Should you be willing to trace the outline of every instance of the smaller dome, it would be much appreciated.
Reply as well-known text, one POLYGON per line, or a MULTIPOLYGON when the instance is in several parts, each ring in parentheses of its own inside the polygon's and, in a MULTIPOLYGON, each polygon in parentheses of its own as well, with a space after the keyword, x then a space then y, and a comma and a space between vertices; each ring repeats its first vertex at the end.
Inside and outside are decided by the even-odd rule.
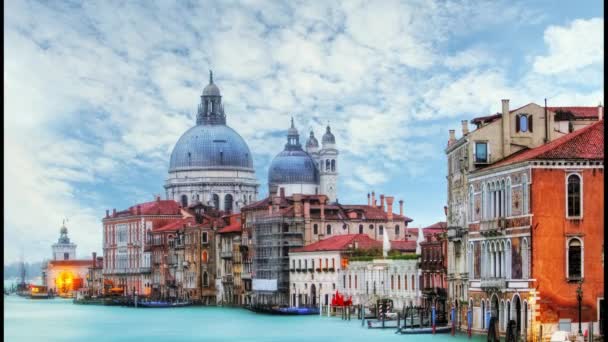
POLYGON ((311 130, 309 138, 306 143, 306 147, 309 148, 319 147, 319 144, 317 140, 314 136, 314 134, 311 130))
POLYGON ((329 143, 330 144, 335 144, 335 138, 333 134, 331 133, 330 126, 327 126, 327 128, 326 132, 323 136, 322 139, 322 143, 325 144, 329 143))
POLYGON ((204 88, 202 96, 221 96, 219 88, 214 84, 212 71, 210 70, 209 84, 204 88))

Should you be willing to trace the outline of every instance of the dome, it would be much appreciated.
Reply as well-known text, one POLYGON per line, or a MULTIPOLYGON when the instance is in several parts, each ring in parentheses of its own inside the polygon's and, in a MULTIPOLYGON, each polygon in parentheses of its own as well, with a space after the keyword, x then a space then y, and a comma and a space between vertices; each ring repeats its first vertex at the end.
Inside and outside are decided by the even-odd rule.
POLYGON ((253 169, 253 165, 251 153, 244 139, 233 129, 225 125, 197 125, 185 132, 180 138, 176 144, 172 152, 170 161, 169 172, 184 169, 219 168, 224 168, 228 167, 253 169))
POLYGON ((324 144, 328 143, 331 144, 335 144, 335 138, 333 134, 332 134, 329 126, 327 126, 327 128, 326 132, 323 136, 322 139, 322 143, 324 144))
POLYGON ((269 184, 295 184, 300 183, 319 184, 319 174, 311 155, 301 150, 285 150, 278 154, 273 160, 269 168, 269 173, 268 180, 269 184))
POLYGON ((306 147, 308 148, 319 147, 319 144, 317 140, 314 136, 314 134, 311 130, 309 138, 306 143, 306 147))
POLYGON ((221 96, 219 88, 213 83, 211 83, 206 86, 203 91, 203 96, 221 96))

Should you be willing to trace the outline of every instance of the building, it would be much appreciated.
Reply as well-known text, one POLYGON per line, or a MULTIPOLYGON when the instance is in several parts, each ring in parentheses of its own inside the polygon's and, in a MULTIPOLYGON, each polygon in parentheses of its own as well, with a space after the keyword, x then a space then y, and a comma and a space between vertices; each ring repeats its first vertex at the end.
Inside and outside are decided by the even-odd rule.
POLYGON ((273 160, 270 165, 268 174, 269 194, 288 196, 295 194, 323 194, 327 196, 331 204, 337 201, 337 193, 338 171, 337 166, 338 150, 336 149, 335 138, 329 126, 323 136, 321 150, 312 130, 306 145, 306 151, 303 150, 299 140, 299 133, 294 126, 293 117, 287 136, 287 143, 284 148, 273 160))
POLYGON ((68 236, 68 230, 64 221, 60 230, 60 235, 58 242, 52 245, 52 259, 47 261, 42 270, 42 282, 48 289, 61 296, 72 297, 74 292, 86 286, 85 282, 89 273, 89 267, 93 266, 95 262, 95 256, 92 260, 82 259, 76 259, 76 251, 77 245, 71 242, 68 236))
POLYGON ((575 130, 597 121, 602 114, 603 107, 544 107, 531 103, 513 110, 509 110, 509 100, 502 100, 502 113, 476 118, 471 121, 477 128, 470 132, 468 120, 462 121, 462 138, 456 139, 454 130, 450 130, 448 145, 446 151, 448 166, 447 182, 448 188, 447 218, 448 232, 448 296, 452 305, 456 306, 460 303, 468 303, 468 288, 470 283, 467 254, 468 236, 468 214, 474 204, 468 197, 470 193, 469 174, 476 170, 484 168, 513 154, 528 148, 535 148, 575 130))
POLYGON ((110 282, 114 288, 123 288, 125 295, 137 294, 141 296, 147 296, 151 294, 152 288, 150 251, 145 250, 145 237, 148 232, 172 222, 182 219, 182 211, 177 203, 172 200, 161 200, 159 195, 154 201, 138 204, 119 212, 114 209, 111 215, 106 209, 106 217, 102 220, 103 228, 103 259, 104 265, 103 270, 104 278, 110 282))
POLYGON ((226 212, 239 212, 242 206, 256 201, 259 186, 255 176, 252 155, 247 144, 241 136, 226 124, 226 117, 220 91, 214 82, 211 71, 209 84, 204 88, 196 117, 196 125, 184 133, 177 142, 171 154, 169 169, 169 176, 164 185, 167 199, 176 201, 185 207, 198 201, 226 212))
POLYGON ((343 205, 338 203, 328 204, 328 198, 324 195, 311 195, 295 194, 291 196, 273 196, 242 208, 244 228, 252 232, 253 259, 252 282, 253 291, 258 300, 257 304, 275 304, 288 305, 290 301, 289 294, 289 253, 292 249, 302 247, 333 236, 356 234, 364 234, 379 242, 386 233, 390 240, 401 240, 411 219, 401 214, 395 214, 392 207, 393 197, 386 196, 387 207, 384 203, 385 197, 381 195, 382 205, 378 206, 375 200, 368 205, 343 205))
POLYGON ((474 311, 474 330, 487 329, 486 315, 498 318, 500 331, 504 332, 509 320, 514 320, 521 335, 537 336, 541 326, 544 336, 556 330, 578 331, 577 286, 582 281, 582 314, 583 330, 592 321, 595 325, 595 332, 599 332, 599 324, 607 318, 600 317, 599 306, 604 297, 602 260, 604 213, 603 190, 604 124, 603 119, 538 147, 522 150, 488 167, 469 174, 470 191, 468 195, 468 243, 466 247, 469 273, 469 305, 474 311))
POLYGON ((221 284, 218 302, 227 305, 241 305, 245 303, 245 290, 244 283, 242 279, 243 269, 243 249, 241 246, 242 239, 241 214, 236 214, 228 216, 228 225, 218 230, 217 233, 219 245, 218 248, 220 257, 218 260, 219 264, 217 269, 218 271, 217 278, 221 280, 221 284))
POLYGON ((435 231, 425 235, 425 240, 420 242, 421 256, 420 262, 422 298, 424 307, 429 308, 433 306, 437 307, 438 319, 438 323, 447 322, 447 314, 449 309, 447 301, 447 228, 446 222, 438 222, 422 230, 424 231, 435 231))
POLYGON ((88 269, 88 273, 86 279, 86 288, 88 296, 102 296, 104 292, 103 264, 103 257, 97 257, 95 252, 93 252, 92 257, 93 263, 88 269))

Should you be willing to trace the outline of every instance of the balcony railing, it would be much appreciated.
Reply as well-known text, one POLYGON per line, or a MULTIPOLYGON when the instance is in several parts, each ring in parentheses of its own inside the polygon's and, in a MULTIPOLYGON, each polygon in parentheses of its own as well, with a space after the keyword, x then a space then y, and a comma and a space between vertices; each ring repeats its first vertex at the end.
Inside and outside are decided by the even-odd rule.
POLYGON ((482 221, 480 223, 480 233, 484 235, 494 235, 501 234, 505 230, 506 226, 506 218, 494 218, 494 219, 482 221))
POLYGON ((222 278, 222 283, 233 283, 233 275, 224 275, 222 278))
POLYGON ((449 240, 453 240, 462 238, 465 235, 466 231, 466 230, 460 227, 448 227, 447 230, 447 236, 449 240))
POLYGON ((503 278, 486 278, 481 280, 480 288, 500 289, 504 289, 506 286, 506 280, 503 278))
POLYGON ((223 258, 231 258, 233 257, 233 253, 232 250, 227 250, 229 251, 221 251, 220 253, 220 257, 223 258))

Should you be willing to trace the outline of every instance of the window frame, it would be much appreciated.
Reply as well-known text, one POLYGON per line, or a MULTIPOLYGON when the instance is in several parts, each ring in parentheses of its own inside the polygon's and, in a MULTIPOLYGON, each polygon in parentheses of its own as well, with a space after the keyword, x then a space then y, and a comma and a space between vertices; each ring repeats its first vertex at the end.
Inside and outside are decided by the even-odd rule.
POLYGON ((571 282, 580 281, 584 280, 584 241, 582 236, 571 236, 566 239, 566 247, 565 245, 566 251, 566 272, 565 274, 567 281, 571 282), (580 244, 580 277, 576 278, 571 278, 570 275, 570 245, 573 240, 577 240, 580 244))
POLYGON ((578 172, 567 172, 565 179, 565 214, 567 219, 579 220, 583 218, 584 208, 583 204, 584 186, 582 174, 578 172), (579 212, 580 210, 579 216, 570 216, 569 211, 569 191, 568 189, 569 183, 568 181, 571 176, 575 176, 579 178, 579 212))
POLYGON ((474 145, 474 162, 477 164, 489 164, 490 160, 489 156, 490 154, 489 150, 490 150, 488 141, 487 140, 485 141, 475 141, 473 147, 474 145), (484 144, 486 149, 485 153, 486 153, 485 157, 485 161, 480 161, 478 158, 477 150, 477 146, 481 144, 484 144))

